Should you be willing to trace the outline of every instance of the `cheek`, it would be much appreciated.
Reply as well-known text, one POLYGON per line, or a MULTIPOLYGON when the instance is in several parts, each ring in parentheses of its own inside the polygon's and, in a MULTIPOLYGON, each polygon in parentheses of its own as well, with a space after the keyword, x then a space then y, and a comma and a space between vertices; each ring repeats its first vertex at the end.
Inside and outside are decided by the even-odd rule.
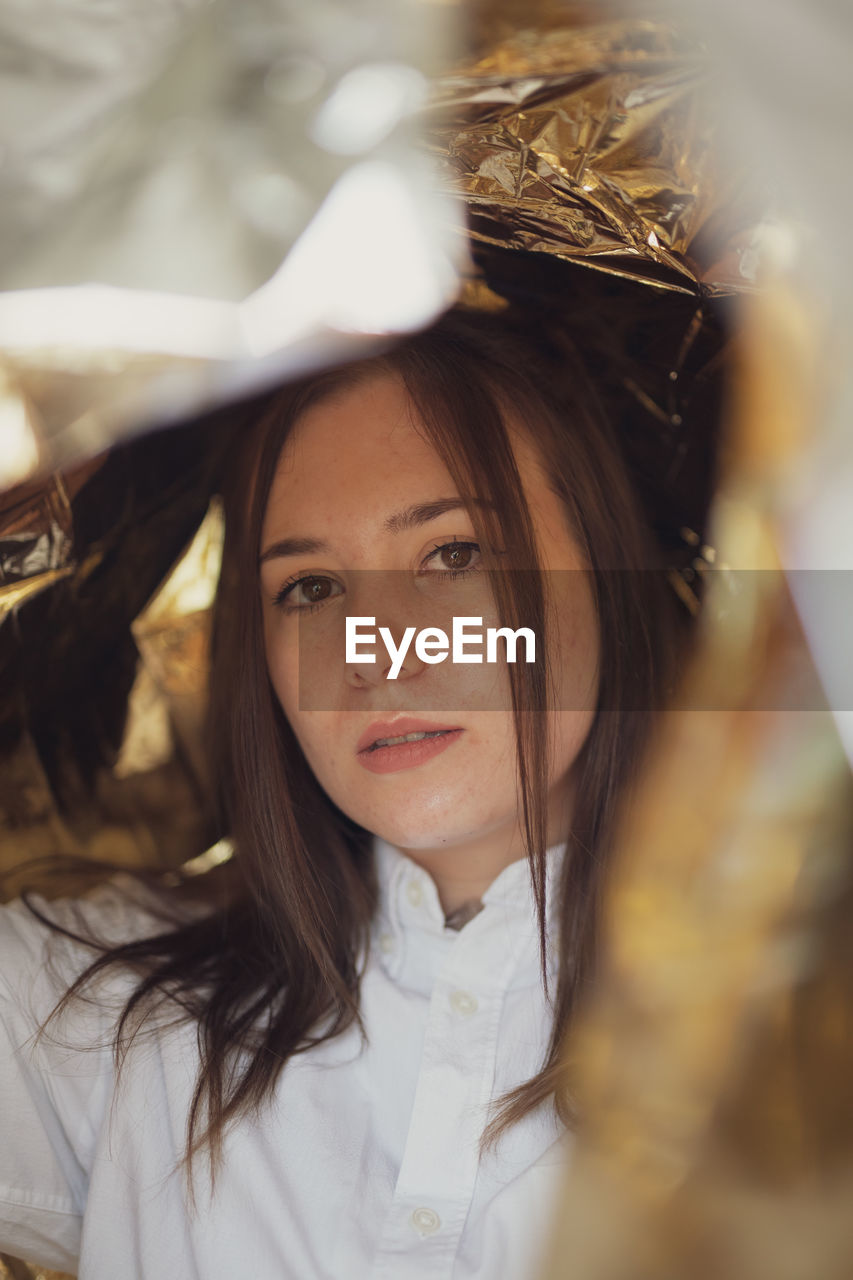
POLYGON ((551 723, 551 755, 549 773, 549 779, 552 784, 562 779, 574 764, 588 736, 596 714, 592 708, 573 710, 564 710, 553 713, 551 723))
POLYGON ((594 710, 597 701, 599 680, 600 644, 599 628, 591 592, 584 586, 580 591, 581 581, 570 574, 569 582, 573 589, 552 616, 550 633, 554 687, 554 701, 552 705, 557 712, 571 713, 581 722, 585 714, 594 710))
POLYGON ((327 787, 334 784, 337 771, 334 752, 329 748, 334 741, 334 712, 300 709, 300 695, 304 684, 300 676, 298 640, 295 627, 288 621, 273 617, 265 619, 265 650, 268 674, 276 697, 310 767, 321 784, 327 787))
POLYGON ((562 777, 573 765, 588 736, 595 718, 599 685, 600 641, 599 626, 592 594, 586 575, 564 574, 564 596, 557 611, 557 622, 552 622, 553 696, 551 722, 551 753, 550 774, 552 782, 562 777))

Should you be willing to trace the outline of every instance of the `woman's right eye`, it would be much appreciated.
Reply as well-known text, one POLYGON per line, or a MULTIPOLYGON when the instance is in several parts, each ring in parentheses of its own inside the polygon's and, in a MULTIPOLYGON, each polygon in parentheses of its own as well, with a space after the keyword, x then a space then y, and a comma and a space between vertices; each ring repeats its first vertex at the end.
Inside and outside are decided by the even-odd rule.
POLYGON ((334 580, 323 575, 311 574, 292 579, 285 583, 275 597, 274 604, 288 612, 294 611, 309 612, 322 605, 326 600, 343 593, 343 587, 334 580))

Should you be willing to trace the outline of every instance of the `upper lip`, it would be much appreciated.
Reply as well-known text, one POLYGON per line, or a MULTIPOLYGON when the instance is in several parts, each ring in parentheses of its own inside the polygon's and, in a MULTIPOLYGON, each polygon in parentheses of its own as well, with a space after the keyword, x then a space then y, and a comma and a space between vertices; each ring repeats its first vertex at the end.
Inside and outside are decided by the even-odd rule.
POLYGON ((364 731, 358 740, 355 751, 359 753, 371 747, 379 739, 403 736, 414 732, 434 732, 440 730, 456 730, 461 726, 446 725, 408 717, 403 717, 390 722, 374 722, 364 731))

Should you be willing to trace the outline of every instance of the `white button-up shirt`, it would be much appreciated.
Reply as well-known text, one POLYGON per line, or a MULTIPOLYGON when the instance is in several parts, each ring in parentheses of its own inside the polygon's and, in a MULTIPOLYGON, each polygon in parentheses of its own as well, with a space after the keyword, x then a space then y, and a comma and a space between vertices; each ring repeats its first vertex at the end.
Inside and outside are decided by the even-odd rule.
MULTIPOLYGON (((541 978, 537 923, 527 863, 508 866, 485 892, 483 909, 458 932, 446 927, 434 882, 424 870, 382 840, 375 841, 381 897, 360 996, 368 1044, 355 1028, 287 1062, 270 1105, 226 1132, 223 1166, 211 1193, 203 1154, 196 1163, 196 1207, 190 1205, 180 1161, 198 1059, 193 1026, 164 1026, 135 1042, 117 1087, 110 1046, 116 1013, 133 982, 118 971, 101 982, 98 1002, 78 1004, 34 1046, 33 1035, 63 988, 93 953, 50 934, 53 965, 45 965, 46 932, 19 903, 0 909, 0 1249, 95 1280, 232 1279, 237 1276, 299 1280, 521 1280, 535 1277, 550 1230, 570 1145, 550 1108, 542 1108, 504 1133, 494 1151, 479 1152, 491 1101, 534 1075, 543 1064, 552 1019, 541 978)), ((96 930, 116 939, 140 932, 144 911, 111 887, 83 904, 96 930)), ((549 883, 564 851, 549 849, 549 883)), ((48 909, 63 918, 72 906, 54 903, 48 909)))

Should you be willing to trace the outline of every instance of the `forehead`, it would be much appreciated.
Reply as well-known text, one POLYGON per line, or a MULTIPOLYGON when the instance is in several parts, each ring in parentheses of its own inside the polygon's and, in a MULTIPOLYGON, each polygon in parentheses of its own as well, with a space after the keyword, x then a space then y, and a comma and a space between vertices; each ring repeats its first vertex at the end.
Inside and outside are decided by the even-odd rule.
MULTIPOLYGON (((305 410, 296 421, 278 459, 264 514, 262 539, 289 533, 292 526, 345 530, 351 524, 353 529, 369 514, 378 515, 420 501, 457 495, 459 491, 451 474, 429 438, 420 413, 401 376, 392 370, 380 369, 363 373, 355 382, 338 387, 305 410)), ((502 410, 524 493, 532 507, 542 517, 555 503, 543 457, 527 426, 512 406, 505 405, 502 410)), ((482 449, 490 448, 483 432, 482 449)))
POLYGON ((279 468, 286 472, 309 467, 321 459, 331 461, 343 456, 380 457, 387 453, 404 460, 415 452, 423 460, 427 454, 435 452, 426 435, 418 409, 411 399, 401 377, 393 372, 381 370, 362 375, 354 382, 335 388, 306 410, 296 421, 279 459, 279 468))
POLYGON ((428 438, 417 410, 399 376, 382 370, 334 391, 312 406, 297 420, 279 456, 268 502, 266 524, 284 507, 291 514, 327 508, 342 517, 352 504, 383 503, 404 488, 430 486, 441 482, 445 492, 456 492, 450 474, 428 438))
MULTIPOLYGON (((431 442, 419 412, 399 374, 382 370, 334 391, 306 410, 298 419, 278 459, 264 515, 261 537, 262 547, 292 537, 324 542, 348 555, 361 553, 394 536, 387 526, 388 518, 411 507, 459 496, 459 490, 449 470, 431 442)), ((522 490, 531 514, 537 543, 545 563, 552 568, 577 568, 584 561, 562 503, 554 489, 540 449, 520 414, 507 407, 503 415, 511 442, 522 490)), ((513 490, 493 495, 498 502, 512 503, 518 497, 513 490)), ((491 446, 483 434, 482 449, 491 446)))

